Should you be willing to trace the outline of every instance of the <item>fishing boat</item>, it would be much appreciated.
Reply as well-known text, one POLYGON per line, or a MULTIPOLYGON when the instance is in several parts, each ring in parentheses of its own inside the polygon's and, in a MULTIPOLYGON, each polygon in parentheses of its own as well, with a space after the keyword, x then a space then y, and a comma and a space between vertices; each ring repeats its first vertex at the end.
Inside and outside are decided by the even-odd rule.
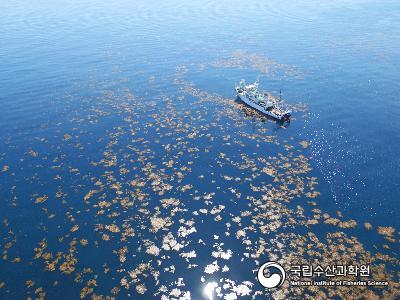
POLYGON ((291 116, 291 110, 287 106, 281 99, 281 97, 278 99, 269 95, 268 93, 263 93, 259 92, 258 86, 258 82, 253 83, 255 84, 246 85, 244 80, 242 80, 237 84, 235 84, 235 90, 238 98, 251 107, 259 111, 264 114, 272 117, 278 120, 283 121, 289 121, 291 116))

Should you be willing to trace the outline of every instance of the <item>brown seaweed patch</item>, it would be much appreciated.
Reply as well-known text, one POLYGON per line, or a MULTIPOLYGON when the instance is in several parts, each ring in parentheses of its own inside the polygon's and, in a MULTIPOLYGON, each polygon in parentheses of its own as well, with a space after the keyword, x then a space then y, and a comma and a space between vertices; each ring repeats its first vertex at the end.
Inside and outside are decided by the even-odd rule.
POLYGON ((71 139, 73 137, 71 135, 66 133, 67 134, 64 134, 63 138, 65 139, 63 140, 67 140, 66 141, 71 139))
POLYGON ((372 224, 368 222, 365 222, 364 225, 365 229, 370 230, 373 228, 372 224))
POLYGON ((105 228, 106 229, 111 232, 116 233, 120 232, 120 231, 119 227, 115 224, 110 224, 112 225, 106 225, 105 228))
POLYGON ((304 149, 309 147, 309 142, 305 141, 302 141, 298 143, 304 148, 304 149))
POLYGON ((36 204, 42 203, 46 201, 48 198, 48 196, 46 195, 38 197, 37 197, 35 201, 36 204))
POLYGON ((156 216, 150 218, 150 219, 152 227, 152 231, 156 232, 161 229, 169 226, 173 224, 172 223, 169 218, 154 217, 156 216))
POLYGON ((377 230, 379 234, 391 237, 393 237, 393 235, 395 232, 395 228, 391 227, 378 226, 378 229, 377 230))
POLYGON ((280 74, 286 76, 301 78, 301 74, 295 67, 287 65, 281 64, 263 55, 256 54, 247 52, 243 50, 238 50, 233 52, 230 58, 223 60, 218 61, 211 64, 212 66, 220 68, 237 68, 242 69, 246 68, 258 70, 263 74, 274 77, 280 74))

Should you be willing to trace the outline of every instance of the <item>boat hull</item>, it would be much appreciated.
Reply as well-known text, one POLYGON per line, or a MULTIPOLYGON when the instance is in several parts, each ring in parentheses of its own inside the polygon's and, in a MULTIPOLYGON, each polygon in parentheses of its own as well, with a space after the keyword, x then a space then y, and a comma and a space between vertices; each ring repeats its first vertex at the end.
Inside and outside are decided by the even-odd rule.
POLYGON ((279 115, 270 110, 268 110, 264 107, 254 102, 249 99, 244 95, 242 93, 238 93, 237 95, 239 99, 251 107, 266 115, 267 115, 281 121, 289 120, 290 116, 290 114, 287 114, 279 115))

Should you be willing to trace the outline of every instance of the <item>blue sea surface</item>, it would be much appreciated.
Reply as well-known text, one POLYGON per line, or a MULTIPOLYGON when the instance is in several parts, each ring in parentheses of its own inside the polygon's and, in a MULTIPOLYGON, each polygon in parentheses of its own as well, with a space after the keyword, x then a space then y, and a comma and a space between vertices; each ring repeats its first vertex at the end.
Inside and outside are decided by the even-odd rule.
MULTIPOLYGON (((201 286, 211 280, 204 268, 218 258, 221 270, 226 261, 196 248, 198 272, 183 259, 178 262, 165 246, 158 257, 150 255, 150 241, 163 241, 168 231, 179 232, 181 226, 198 229, 192 243, 213 248, 231 249, 235 260, 228 274, 242 289, 232 289, 238 297, 247 295, 242 282, 247 278, 256 286, 254 260, 238 256, 260 242, 261 233, 251 227, 264 225, 245 220, 247 211, 254 208, 252 185, 273 187, 274 183, 251 171, 252 166, 261 170, 259 158, 280 157, 281 146, 293 147, 293 157, 304 156, 310 169, 302 177, 304 183, 318 181, 316 198, 308 199, 303 195, 273 212, 291 210, 300 216, 297 206, 312 200, 323 213, 357 222, 357 227, 349 226, 348 234, 357 238, 372 256, 382 251, 395 259, 387 271, 399 272, 400 184, 400 2, 368 0, 310 1, 126 1, 17 0, 0 2, 0 218, 4 225, 1 230, 0 297, 6 299, 48 296, 68 299, 96 295, 126 297, 160 298, 163 293, 174 299, 173 287, 189 290, 194 300, 204 294, 201 286), (250 116, 235 98, 233 84, 243 78, 248 82, 259 80, 260 87, 282 97, 295 108, 291 122, 285 126, 255 114, 250 116), (149 189, 141 199, 140 186, 130 182, 148 177, 157 182, 156 169, 161 169, 161 180, 170 180, 163 191, 149 189), (176 198, 185 207, 165 216, 160 199, 176 198), (228 237, 226 223, 239 224, 232 238, 245 227, 251 243, 228 237), (209 211, 223 204, 228 218, 217 224, 209 211), (133 240, 111 239, 130 226, 135 233, 133 240), (158 231, 149 231, 157 223, 150 216, 166 217, 158 231), (139 265, 138 274, 152 273, 138 281, 129 272, 139 265), (133 208, 144 213, 136 215, 124 199, 136 199, 133 208), (160 272, 154 286, 146 281, 160 272), (187 281, 185 287, 175 283, 180 277, 187 281), (55 270, 44 270, 53 259, 55 270), (161 263, 163 254, 174 263, 161 263), (250 167, 238 167, 242 159, 250 167), (363 223, 372 224, 372 230, 365 229, 363 223), (384 228, 395 228, 387 235, 384 228), (209 210, 202 218, 201 209, 209 210), (178 167, 169 173, 172 164, 178 167)), ((322 242, 330 229, 320 225, 312 229, 322 242)), ((305 235, 310 228, 293 228, 293 234, 305 235)), ((281 227, 282 234, 291 232, 290 225, 281 227)), ((307 217, 317 213, 311 208, 304 213, 307 217)))

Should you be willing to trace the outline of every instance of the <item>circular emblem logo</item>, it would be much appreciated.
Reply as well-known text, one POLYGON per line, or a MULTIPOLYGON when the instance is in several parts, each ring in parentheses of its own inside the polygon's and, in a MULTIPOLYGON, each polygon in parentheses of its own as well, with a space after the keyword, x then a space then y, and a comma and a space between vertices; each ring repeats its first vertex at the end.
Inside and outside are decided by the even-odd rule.
POLYGON ((280 264, 276 262, 271 261, 266 263, 265 263, 259 268, 257 276, 259 282, 263 287, 268 288, 276 288, 281 286, 285 280, 286 276, 286 274, 283 268, 280 264), (270 275, 268 276, 264 273, 267 271, 270 275), (275 273, 272 272, 275 271, 275 273))

